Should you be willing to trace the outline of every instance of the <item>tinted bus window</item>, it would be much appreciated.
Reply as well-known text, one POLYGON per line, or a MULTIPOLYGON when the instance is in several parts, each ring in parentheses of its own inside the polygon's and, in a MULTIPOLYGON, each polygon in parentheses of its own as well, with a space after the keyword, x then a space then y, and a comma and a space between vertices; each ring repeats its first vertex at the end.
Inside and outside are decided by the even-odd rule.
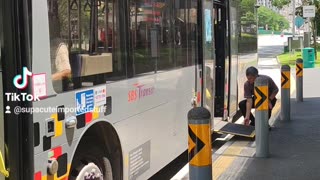
POLYGON ((156 72, 159 70, 166 70, 193 65, 194 63, 194 54, 196 46, 194 46, 196 34, 195 35, 196 15, 195 9, 193 9, 189 0, 164 1, 160 0, 153 1, 145 0, 130 0, 130 33, 132 41, 133 57, 135 74, 141 74, 151 72, 156 72))
POLYGON ((116 1, 110 0, 48 0, 48 9, 50 33, 50 49, 52 77, 54 88, 57 92, 61 92, 65 91, 94 85, 104 83, 118 79, 125 78, 125 71, 124 64, 119 57, 119 39, 118 28, 117 7, 118 5, 116 1))

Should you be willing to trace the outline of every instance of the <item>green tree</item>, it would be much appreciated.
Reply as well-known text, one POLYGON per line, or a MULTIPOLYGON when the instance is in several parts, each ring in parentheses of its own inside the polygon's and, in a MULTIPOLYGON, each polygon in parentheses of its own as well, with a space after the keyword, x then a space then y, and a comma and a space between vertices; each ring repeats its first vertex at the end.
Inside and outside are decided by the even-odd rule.
POLYGON ((274 11, 263 6, 258 9, 258 13, 259 21, 258 20, 259 26, 263 26, 268 25, 269 29, 273 30, 274 31, 281 31, 289 28, 289 23, 287 19, 283 16, 279 14, 274 11))
POLYGON ((246 14, 248 12, 254 13, 254 9, 253 7, 255 6, 256 2, 256 0, 241 0, 241 5, 240 3, 241 10, 241 14, 242 16, 246 14))
POLYGON ((241 13, 241 25, 244 26, 250 26, 251 24, 255 24, 256 22, 255 8, 256 0, 241 0, 240 6, 241 8, 240 15, 241 13))
POLYGON ((272 3, 272 5, 280 9, 281 9, 285 6, 291 3, 291 0, 273 0, 272 3))

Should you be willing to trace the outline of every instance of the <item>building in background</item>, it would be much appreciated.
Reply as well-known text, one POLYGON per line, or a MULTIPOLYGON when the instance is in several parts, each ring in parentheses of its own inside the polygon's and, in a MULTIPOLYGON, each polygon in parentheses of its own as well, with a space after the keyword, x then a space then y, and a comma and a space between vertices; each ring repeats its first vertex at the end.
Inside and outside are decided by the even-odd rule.
MULTIPOLYGON (((288 19, 288 20, 290 24, 290 29, 288 30, 290 33, 293 25, 292 19, 294 18, 291 16, 295 14, 291 12, 293 11, 292 3, 290 3, 290 4, 284 7, 282 7, 284 8, 280 10, 279 13, 288 19)), ((298 7, 302 5, 302 0, 295 0, 295 7, 298 7)), ((297 30, 301 31, 299 30, 305 30, 302 28, 305 28, 305 26, 303 26, 299 29, 296 29, 297 32, 297 30)), ((259 1, 261 0, 257 0, 259 1)))
POLYGON ((273 6, 272 5, 272 0, 257 0, 257 5, 264 6, 275 11, 275 12, 279 12, 279 9, 273 6))

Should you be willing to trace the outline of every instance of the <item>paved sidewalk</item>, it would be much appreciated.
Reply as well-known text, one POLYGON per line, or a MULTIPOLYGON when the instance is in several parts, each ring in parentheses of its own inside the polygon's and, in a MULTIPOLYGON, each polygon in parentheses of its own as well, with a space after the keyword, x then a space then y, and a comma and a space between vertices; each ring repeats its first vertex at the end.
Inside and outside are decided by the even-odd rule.
MULTIPOLYGON (((304 69, 303 90, 304 101, 298 103, 295 99, 295 68, 291 68, 291 121, 281 121, 279 118, 281 95, 273 112, 271 120, 274 127, 270 132, 269 137, 269 148, 270 156, 267 158, 259 158, 255 157, 256 149, 256 145, 254 140, 235 136, 213 154, 213 179, 224 180, 226 179, 231 180, 274 180, 298 180, 302 179, 315 180, 320 180, 320 87, 320 69, 316 68, 310 69, 304 69)), ((266 74, 271 76, 280 88, 280 66, 278 66, 272 57, 262 59, 259 64, 259 70, 261 74, 266 74)), ((188 174, 180 179, 188 180, 188 174)), ((188 166, 184 167, 187 171, 188 166)))
POLYGON ((218 167, 213 167, 213 171, 214 179, 236 179, 251 180, 259 179, 263 180, 278 179, 288 179, 292 180, 297 179, 320 179, 320 129, 320 113, 319 109, 320 105, 320 69, 304 69, 304 102, 298 103, 295 100, 295 94, 293 94, 291 101, 291 121, 285 122, 277 119, 273 129, 270 133, 270 145, 270 158, 255 158, 255 142, 242 138, 235 139, 231 141, 222 149, 214 154, 214 160, 218 161, 222 158, 232 160, 231 165, 221 173, 218 167))
MULTIPOLYGON (((281 121, 278 117, 278 113, 275 113, 273 117, 275 120, 274 127, 269 135, 269 148, 270 156, 267 158, 259 158, 255 157, 256 148, 254 140, 248 138, 234 137, 213 154, 213 180, 257 180, 255 179, 263 180, 290 180, 301 179, 316 180, 320 179, 320 116, 320 77, 320 69, 304 69, 304 102, 296 102, 294 92, 291 97, 291 121, 281 121)), ((188 174, 180 179, 188 180, 188 174)), ((292 78, 291 84, 294 84, 295 78, 292 78)), ((292 74, 295 74, 295 70, 292 68, 292 74)), ((185 167, 187 173, 188 166, 185 167)))

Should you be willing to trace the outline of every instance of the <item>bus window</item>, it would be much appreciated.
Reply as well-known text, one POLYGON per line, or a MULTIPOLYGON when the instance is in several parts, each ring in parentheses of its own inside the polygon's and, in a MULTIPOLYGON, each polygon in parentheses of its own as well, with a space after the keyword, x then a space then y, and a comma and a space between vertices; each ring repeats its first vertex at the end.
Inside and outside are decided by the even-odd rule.
MULTIPOLYGON (((191 58, 192 54, 191 49, 191 37, 194 32, 191 28, 193 22, 190 19, 191 14, 190 1, 183 0, 169 1, 156 0, 152 1, 148 0, 130 0, 130 26, 131 44, 133 51, 133 57, 135 73, 137 75, 152 72, 157 72, 157 70, 168 70, 181 67, 190 66, 194 64, 194 58, 191 58)), ((197 46, 193 46, 194 49, 197 46)))
POLYGON ((119 51, 118 44, 118 22, 116 14, 117 4, 115 0, 48 0, 48 12, 50 40, 50 49, 51 65, 53 86, 56 92, 61 92, 79 88, 91 86, 104 83, 125 77, 124 66, 125 63, 121 61, 120 57, 117 57, 115 52, 119 51))

